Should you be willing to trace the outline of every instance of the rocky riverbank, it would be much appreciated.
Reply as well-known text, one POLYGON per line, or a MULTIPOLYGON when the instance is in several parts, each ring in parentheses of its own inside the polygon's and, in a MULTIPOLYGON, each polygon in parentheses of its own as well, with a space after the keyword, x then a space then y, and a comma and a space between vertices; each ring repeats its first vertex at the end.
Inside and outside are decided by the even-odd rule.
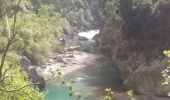
POLYGON ((47 60, 45 65, 39 66, 37 68, 38 73, 44 77, 48 79, 51 77, 52 77, 51 71, 53 71, 60 70, 63 74, 67 74, 79 69, 86 67, 95 66, 100 66, 104 65, 111 64, 110 60, 101 54, 100 55, 99 50, 96 46, 96 42, 93 40, 91 39, 95 36, 94 35, 99 33, 99 31, 97 30, 93 30, 88 32, 84 32, 79 33, 79 34, 78 38, 77 38, 79 42, 76 44, 81 44, 79 45, 73 46, 66 48, 62 51, 58 52, 58 51, 53 52, 53 53, 47 60), (91 45, 87 45, 88 42, 93 42, 89 44, 91 45), (85 33, 86 33, 87 36, 85 36, 85 33), (94 52, 95 50, 95 54, 94 52), (94 50, 91 50, 92 49, 94 50))

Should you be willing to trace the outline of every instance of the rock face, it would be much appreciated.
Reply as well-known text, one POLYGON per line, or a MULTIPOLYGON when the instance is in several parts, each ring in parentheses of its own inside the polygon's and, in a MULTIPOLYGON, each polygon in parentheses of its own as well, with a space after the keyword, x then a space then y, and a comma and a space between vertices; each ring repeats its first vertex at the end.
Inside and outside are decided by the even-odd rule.
POLYGON ((41 85, 38 85, 39 89, 43 89, 45 86, 45 81, 43 77, 39 75, 38 74, 35 68, 31 67, 30 61, 25 57, 22 57, 20 60, 20 64, 22 69, 28 73, 28 76, 31 81, 33 84, 37 84, 37 83, 41 85))
POLYGON ((162 51, 170 47, 170 28, 166 27, 170 25, 170 12, 166 12, 170 10, 170 5, 167 3, 164 5, 161 3, 164 2, 169 2, 164 0, 151 0, 139 2, 138 3, 133 0, 117 0, 119 1, 117 6, 110 5, 113 1, 107 1, 103 12, 105 16, 105 21, 100 31, 100 37, 102 41, 100 42, 101 46, 101 50, 102 50, 110 54, 112 60, 119 70, 121 74, 122 80, 124 81, 124 85, 129 88, 133 88, 137 92, 143 94, 152 94, 162 96, 167 96, 170 90, 170 85, 161 86, 163 78, 161 75, 161 71, 163 70, 163 66, 167 66, 167 59, 162 55, 162 51), (110 8, 111 10, 107 9, 110 8))
POLYGON ((55 60, 59 62, 63 62, 63 56, 62 55, 58 55, 54 57, 55 60))
POLYGON ((78 40, 85 41, 90 40, 84 36, 78 36, 78 40))

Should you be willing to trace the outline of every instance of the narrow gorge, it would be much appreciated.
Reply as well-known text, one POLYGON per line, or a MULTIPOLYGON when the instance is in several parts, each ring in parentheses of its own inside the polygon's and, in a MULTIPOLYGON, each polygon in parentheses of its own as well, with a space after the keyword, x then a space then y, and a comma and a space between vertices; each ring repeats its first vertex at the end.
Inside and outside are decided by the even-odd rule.
POLYGON ((170 48, 170 1, 166 0, 0 0, 0 83, 0 100, 169 100, 170 92, 170 66, 169 62, 170 48))

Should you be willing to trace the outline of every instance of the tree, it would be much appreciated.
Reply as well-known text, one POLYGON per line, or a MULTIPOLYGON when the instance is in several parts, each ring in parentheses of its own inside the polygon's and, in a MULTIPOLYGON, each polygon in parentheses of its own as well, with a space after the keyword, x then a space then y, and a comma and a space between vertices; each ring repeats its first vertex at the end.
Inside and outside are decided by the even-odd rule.
MULTIPOLYGON (((0 62, 0 99, 3 100, 41 100, 44 98, 44 94, 39 92, 38 89, 33 87, 33 84, 28 81, 28 77, 26 73, 27 72, 22 71, 19 66, 19 60, 18 60, 16 55, 13 54, 7 55, 9 50, 11 46, 16 40, 17 33, 16 29, 16 25, 18 9, 9 9, 11 10, 6 10, 2 13, 1 11, 1 18, 5 19, 3 24, 5 31, 4 31, 7 35, 7 43, 6 43, 3 51, 1 57, 2 55, 0 62), (8 20, 8 15, 12 10, 14 11, 13 14, 13 24, 12 31, 10 30, 8 20)), ((16 5, 15 6, 15 7, 19 7, 21 0, 18 0, 16 5)), ((1 2, 8 3, 7 1, 3 0, 1 0, 1 2)), ((2 6, 2 4, 0 7, 3 8, 2 6)), ((4 9, 8 9, 6 8, 4 8, 4 9)))

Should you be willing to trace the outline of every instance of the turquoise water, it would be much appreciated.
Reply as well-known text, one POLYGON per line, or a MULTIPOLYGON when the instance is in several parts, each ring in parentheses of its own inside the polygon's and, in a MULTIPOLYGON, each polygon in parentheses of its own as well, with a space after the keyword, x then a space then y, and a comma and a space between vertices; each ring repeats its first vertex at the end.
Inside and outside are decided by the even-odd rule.
POLYGON ((45 92, 46 90, 47 95, 45 99, 46 100, 76 100, 76 97, 70 97, 68 94, 68 89, 66 87, 59 85, 61 84, 56 81, 51 81, 46 83, 46 87, 45 92))
MULTIPOLYGON (((116 72, 117 73, 114 69, 102 67, 87 67, 73 72, 69 74, 65 77, 67 81, 68 80, 76 80, 76 82, 74 86, 73 86, 75 91, 82 94, 82 99, 80 100, 100 100, 100 99, 104 94, 104 89, 108 87, 111 87, 115 89, 117 88, 121 89, 120 84, 121 83, 118 76, 116 76, 116 72)), ((74 97, 69 97, 68 93, 68 89, 64 87, 61 86, 61 84, 54 80, 53 81, 47 82, 46 91, 47 91, 47 95, 45 100, 77 100, 77 98, 73 96, 74 97)))
MULTIPOLYGON (((81 94, 82 94, 82 96, 81 100, 100 100, 100 99, 104 94, 104 92, 105 88, 112 87, 110 88, 116 89, 116 88, 120 89, 121 87, 121 83, 120 78, 116 75, 118 75, 118 73, 113 67, 105 66, 97 66, 93 65, 95 66, 91 66, 80 69, 73 72, 65 76, 65 79, 68 80, 75 80, 76 82, 76 83, 73 88, 74 88, 75 91, 81 94)), ((51 81, 46 83, 46 89, 47 95, 45 99, 46 100, 77 100, 77 97, 73 96, 74 97, 69 97, 68 89, 66 87, 62 87, 60 83, 55 80, 51 81)), ((93 53, 98 53, 98 51, 96 47, 95 46, 95 42, 96 41, 92 40, 93 35, 95 35, 94 32, 92 30, 93 34, 91 35, 89 32, 85 33, 82 33, 83 36, 90 35, 88 36, 89 40, 87 41, 77 41, 82 44, 81 45, 82 48, 89 49, 86 51, 93 53)), ((76 37, 75 40, 76 41, 76 37)), ((78 43, 74 43, 76 44, 78 43)))
MULTIPOLYGON (((65 76, 65 79, 69 81, 70 80, 75 80, 76 82, 73 86, 74 90, 79 93, 83 95, 82 96, 81 100, 101 100, 102 96, 104 96, 105 95, 104 90, 109 87, 113 89, 115 91, 119 92, 123 90, 122 85, 122 83, 120 79, 118 71, 112 67, 106 66, 100 65, 102 66, 97 66, 93 65, 95 66, 91 66, 80 69, 73 72, 65 76)), ((77 98, 76 96, 70 97, 69 95, 68 88, 61 86, 60 82, 56 81, 58 80, 53 80, 46 83, 46 87, 45 91, 47 94, 45 100, 77 100, 77 98)), ((98 51, 96 47, 95 46, 95 42, 92 40, 88 40, 90 41, 77 41, 82 44, 82 48, 88 48, 87 52, 88 51, 92 53, 98 53, 98 51)), ((138 100, 169 100, 169 98, 166 99, 155 97, 146 96, 142 95, 137 95, 139 96, 138 100)), ((86 33, 82 33, 83 36, 86 36, 86 33)), ((89 37, 90 39, 92 38, 91 34, 89 37)), ((118 99, 121 100, 126 100, 124 99, 118 99)), ((88 36, 90 33, 87 33, 88 36)), ((74 40, 76 41, 76 39, 74 40)), ((78 43, 74 43, 76 44, 78 43)))

